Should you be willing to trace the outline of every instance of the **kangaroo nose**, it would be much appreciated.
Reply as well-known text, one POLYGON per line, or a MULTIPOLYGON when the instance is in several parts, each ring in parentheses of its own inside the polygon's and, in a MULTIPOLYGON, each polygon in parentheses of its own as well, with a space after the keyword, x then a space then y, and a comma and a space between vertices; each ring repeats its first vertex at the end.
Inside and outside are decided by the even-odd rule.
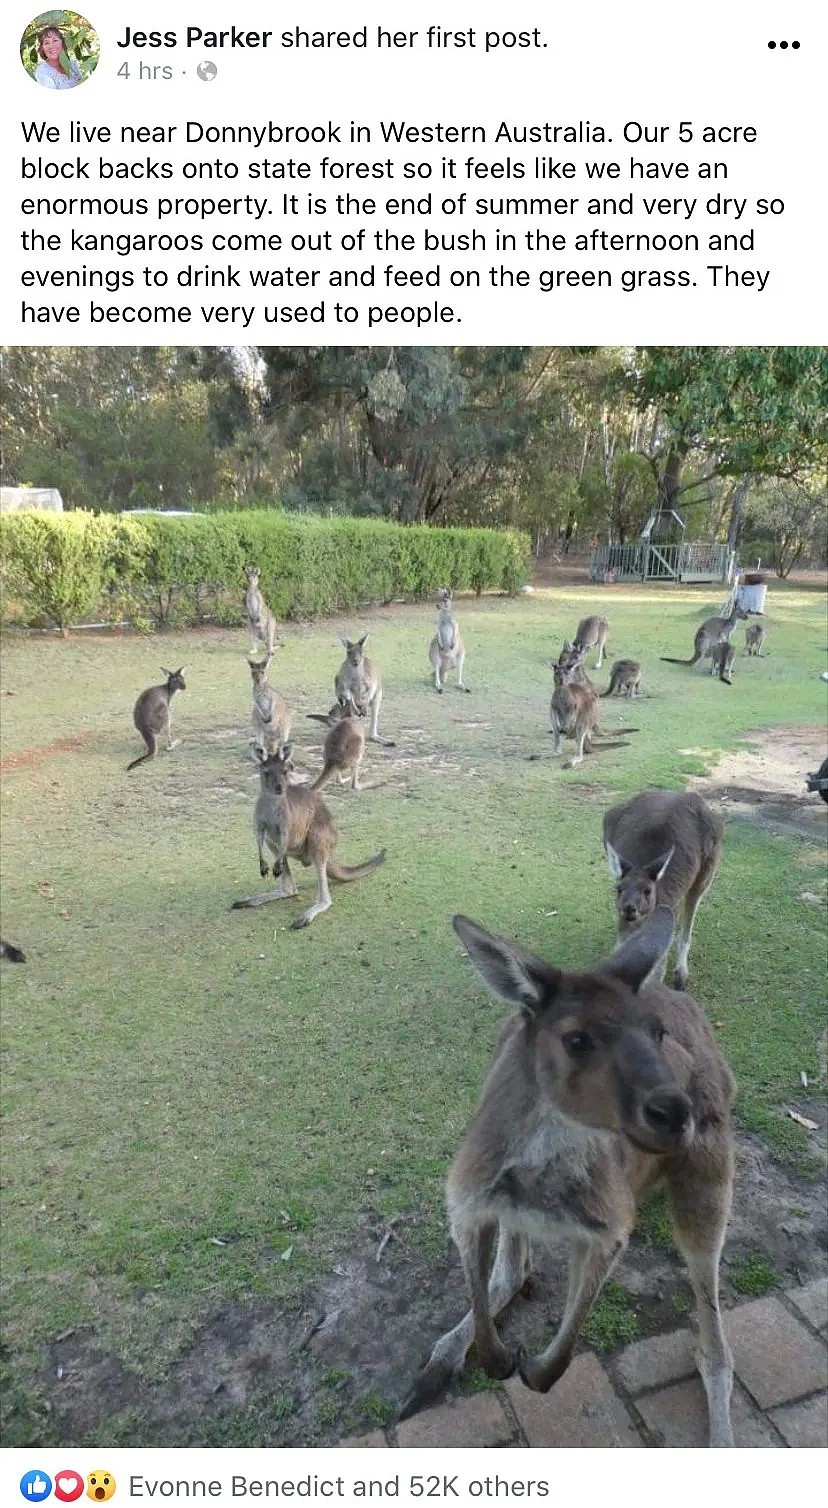
POLYGON ((677 1136, 684 1130, 690 1118, 691 1108, 688 1098, 679 1090, 657 1090, 650 1095, 642 1108, 645 1119, 654 1131, 662 1135, 677 1136))
POLYGON ((636 920, 637 914, 637 908, 633 905, 628 904, 624 906, 623 911, 624 919, 630 921, 636 920))

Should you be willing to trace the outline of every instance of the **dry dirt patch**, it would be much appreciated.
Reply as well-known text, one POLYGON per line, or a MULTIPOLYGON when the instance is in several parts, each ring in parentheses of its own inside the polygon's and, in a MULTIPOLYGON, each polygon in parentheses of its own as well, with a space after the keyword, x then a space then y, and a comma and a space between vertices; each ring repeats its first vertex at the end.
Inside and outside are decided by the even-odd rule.
MULTIPOLYGON (((759 729, 750 735, 750 742, 758 747, 723 754, 710 775, 692 780, 691 784, 730 815, 779 831, 796 833, 824 842, 828 836, 828 806, 805 788, 805 775, 820 766, 828 751, 828 736, 823 728, 797 725, 759 729)), ((682 752, 705 753, 709 751, 690 750, 682 752)))

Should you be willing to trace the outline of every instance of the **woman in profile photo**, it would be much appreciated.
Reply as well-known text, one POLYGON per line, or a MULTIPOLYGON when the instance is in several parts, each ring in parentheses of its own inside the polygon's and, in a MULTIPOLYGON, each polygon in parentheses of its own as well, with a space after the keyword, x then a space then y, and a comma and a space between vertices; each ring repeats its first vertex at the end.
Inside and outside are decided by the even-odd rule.
POLYGON ((39 34, 37 48, 40 59, 34 73, 35 80, 43 86, 54 89, 63 89, 72 88, 82 82, 81 71, 77 62, 68 55, 63 35, 56 26, 45 27, 39 34))

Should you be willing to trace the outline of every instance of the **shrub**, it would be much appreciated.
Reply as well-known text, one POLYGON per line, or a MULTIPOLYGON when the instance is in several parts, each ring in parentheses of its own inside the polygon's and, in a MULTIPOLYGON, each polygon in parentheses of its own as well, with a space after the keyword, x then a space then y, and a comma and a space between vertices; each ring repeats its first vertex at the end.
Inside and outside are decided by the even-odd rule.
POLYGON ((309 618, 399 596, 421 598, 448 584, 456 591, 497 588, 515 592, 526 578, 529 539, 517 531, 407 526, 353 517, 328 518, 251 509, 178 518, 150 515, 45 514, 32 511, 3 515, 0 525, 4 579, 10 591, 22 602, 26 622, 44 618, 62 628, 96 611, 109 617, 127 615, 139 622, 194 624, 207 618, 232 623, 244 621, 244 564, 258 564, 264 595, 278 618, 309 618))

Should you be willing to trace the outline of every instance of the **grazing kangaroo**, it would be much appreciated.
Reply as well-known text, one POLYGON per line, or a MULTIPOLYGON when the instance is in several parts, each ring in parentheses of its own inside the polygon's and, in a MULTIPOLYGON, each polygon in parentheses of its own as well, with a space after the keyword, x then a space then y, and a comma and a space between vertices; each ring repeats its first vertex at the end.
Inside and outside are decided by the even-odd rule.
POLYGON ((715 874, 721 852, 723 821, 697 793, 650 789, 607 811, 603 820, 603 840, 611 875, 616 881, 619 940, 641 925, 657 906, 667 905, 679 920, 675 983, 680 990, 687 985, 690 946, 696 911, 715 874))
POLYGON ((760 623, 746 626, 745 633, 745 643, 744 656, 754 656, 761 657, 766 637, 766 629, 760 623))
POLYGON ((695 1297, 699 1336, 697 1363, 707 1394, 710 1447, 731 1447, 732 1364, 722 1325, 718 1294, 719 1262, 731 1200, 733 1155, 730 1110, 734 1082, 703 1013, 692 999, 658 984, 642 988, 670 943, 673 918, 663 906, 611 956, 582 973, 566 973, 458 915, 452 921, 472 963, 494 994, 520 1010, 502 1030, 475 1116, 448 1175, 446 1195, 451 1232, 462 1262, 472 1310, 436 1343, 400 1414, 405 1418, 433 1399, 461 1367, 471 1343, 487 1375, 505 1379, 516 1369, 531 1390, 545 1392, 568 1370, 580 1327, 633 1229, 637 1204, 658 1184, 666 1186, 676 1243, 684 1255, 695 1297), (500 1338, 493 1320, 521 1290, 531 1270, 530 1240, 554 1241, 569 1240, 568 1290, 563 1317, 551 1343, 537 1357, 509 1349, 500 1338))
POLYGON ((732 674, 736 656, 736 649, 729 640, 722 640, 713 651, 710 676, 718 674, 720 680, 725 684, 732 685, 732 674))
POLYGON ((22 949, 4 939, 0 939, 0 957, 6 958, 11 962, 18 963, 22 963, 26 962, 26 954, 22 949))
POLYGON ((321 790, 337 775, 342 784, 351 772, 351 790, 358 791, 374 788, 359 784, 359 771, 365 752, 366 739, 364 726, 365 714, 349 696, 341 702, 337 702, 326 717, 315 714, 307 714, 311 718, 329 723, 329 731, 325 739, 322 771, 310 788, 313 792, 321 790))
POLYGON ((579 622, 574 642, 574 648, 583 650, 584 655, 593 647, 598 646, 598 658, 595 663, 595 668, 600 668, 604 660, 606 642, 610 626, 609 621, 603 616, 589 616, 579 622))
POLYGON ((253 746, 266 754, 276 753, 288 737, 292 723, 292 715, 283 697, 269 684, 268 673, 273 656, 269 653, 264 661, 248 660, 252 681, 252 722, 254 735, 253 746))
POLYGON ((553 666, 555 688, 550 705, 551 731, 555 739, 553 757, 561 753, 561 736, 573 739, 578 743, 577 752, 564 767, 573 768, 583 760, 585 751, 591 753, 602 750, 628 746, 625 742, 619 741, 597 745, 593 741, 597 734, 599 719, 599 697, 592 686, 578 682, 578 667, 565 668, 560 663, 553 666))
POLYGON ((182 675, 186 666, 173 672, 161 667, 167 678, 166 684, 149 687, 138 697, 133 710, 133 720, 146 745, 148 752, 134 760, 126 767, 129 772, 145 761, 154 758, 157 751, 157 740, 162 733, 166 733, 168 752, 176 747, 181 740, 171 740, 170 703, 174 692, 187 689, 182 675))
POLYGON ((293 745, 287 744, 277 753, 260 761, 260 792, 254 811, 253 825, 258 849, 260 874, 264 877, 269 873, 264 851, 265 844, 276 858, 271 871, 280 882, 278 888, 234 901, 232 909, 255 907, 297 894, 297 888, 289 869, 288 858, 295 858, 306 867, 314 866, 317 879, 316 901, 291 923, 294 929, 304 928, 331 905, 327 876, 345 882, 359 879, 371 873, 385 861, 385 849, 359 866, 343 867, 333 858, 338 835, 333 818, 318 794, 309 787, 291 784, 293 745))
POLYGON ((694 639, 694 652, 691 658, 687 660, 661 656, 663 662, 692 666, 704 658, 712 656, 717 645, 724 639, 729 639, 738 621, 750 615, 735 602, 729 615, 712 617, 704 621, 696 632, 694 639))
POLYGON ((248 583, 245 600, 248 631, 251 637, 251 654, 255 655, 260 642, 266 645, 269 657, 272 657, 276 645, 277 623, 273 614, 267 606, 259 589, 259 569, 253 566, 247 566, 245 572, 248 583))
POLYGON ((641 695, 640 691, 642 676, 642 668, 640 663, 631 659, 622 659, 614 662, 611 669, 608 689, 599 695, 606 698, 618 692, 625 692, 629 699, 641 695))
POLYGON ((381 738, 378 734, 378 717, 383 694, 381 678, 378 669, 365 655, 364 646, 368 637, 368 632, 355 642, 341 636, 341 640, 347 655, 335 677, 335 693, 339 701, 352 697, 357 707, 370 714, 369 740, 386 747, 394 747, 394 741, 381 738))
POLYGON ((823 801, 828 804, 828 758, 826 758, 817 771, 806 774, 806 787, 808 791, 818 793, 823 801))
POLYGON ((463 666, 466 652, 461 638, 457 621, 453 615, 453 598, 451 589, 439 589, 438 594, 439 613, 436 632, 429 646, 429 661, 434 671, 436 691, 442 693, 444 679, 449 670, 457 670, 457 688, 468 693, 470 689, 463 683, 463 666))

